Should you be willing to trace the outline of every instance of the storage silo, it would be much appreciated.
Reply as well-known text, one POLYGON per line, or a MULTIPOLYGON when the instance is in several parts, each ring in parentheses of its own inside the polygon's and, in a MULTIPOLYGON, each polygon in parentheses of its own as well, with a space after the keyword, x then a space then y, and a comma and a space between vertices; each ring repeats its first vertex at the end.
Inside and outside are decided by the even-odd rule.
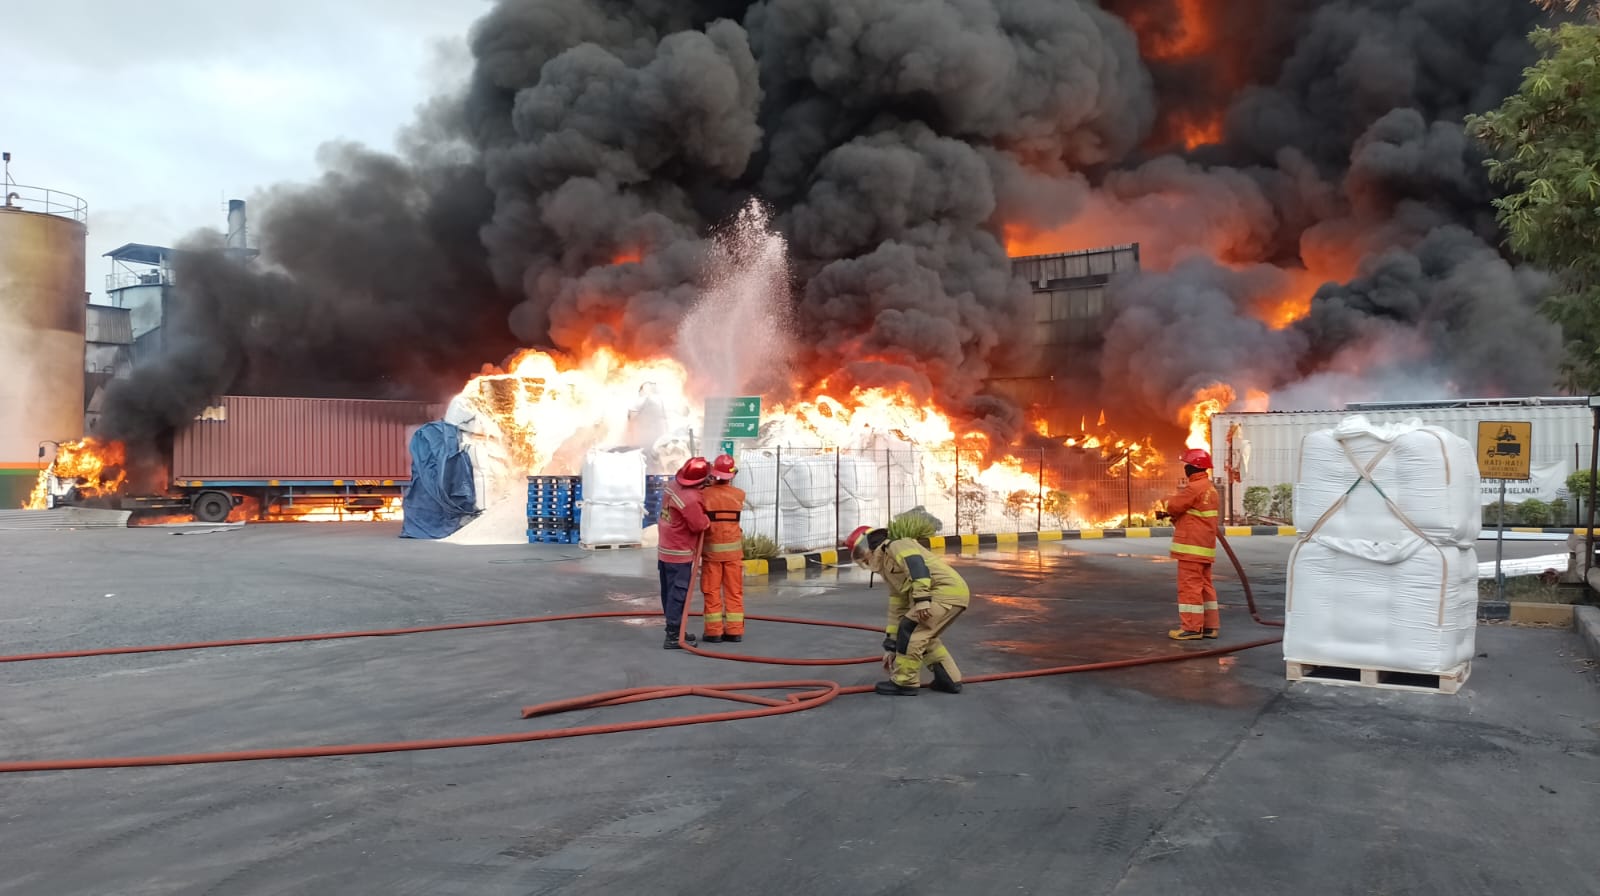
POLYGON ((78 439, 83 436, 85 323, 86 319, 85 260, 87 224, 87 204, 78 197, 58 191, 5 183, 0 211, 0 507, 17 508, 26 499, 36 477, 41 446, 53 457, 54 443, 78 439))

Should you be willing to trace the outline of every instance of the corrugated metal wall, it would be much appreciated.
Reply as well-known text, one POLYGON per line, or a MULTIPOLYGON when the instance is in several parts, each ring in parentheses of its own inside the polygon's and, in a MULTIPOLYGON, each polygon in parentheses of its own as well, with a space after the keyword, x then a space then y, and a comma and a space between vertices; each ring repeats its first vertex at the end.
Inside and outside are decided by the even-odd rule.
POLYGON ((1251 454, 1248 468, 1236 490, 1253 485, 1269 486, 1297 481, 1301 442, 1309 433, 1334 427, 1345 418, 1359 414, 1376 423, 1399 423, 1414 419, 1450 430, 1476 446, 1478 437, 1477 424, 1481 421, 1527 421, 1533 424, 1531 459, 1535 466, 1563 461, 1572 469, 1588 469, 1593 420, 1588 407, 1581 405, 1522 405, 1392 409, 1353 411, 1222 413, 1212 418, 1212 443, 1220 472, 1223 463, 1227 432, 1234 422, 1242 425, 1241 435, 1250 442, 1251 454))
POLYGON ((426 402, 226 396, 174 437, 173 479, 226 480, 259 480, 408 479, 410 474, 409 437, 417 426, 438 419, 443 407, 426 402))

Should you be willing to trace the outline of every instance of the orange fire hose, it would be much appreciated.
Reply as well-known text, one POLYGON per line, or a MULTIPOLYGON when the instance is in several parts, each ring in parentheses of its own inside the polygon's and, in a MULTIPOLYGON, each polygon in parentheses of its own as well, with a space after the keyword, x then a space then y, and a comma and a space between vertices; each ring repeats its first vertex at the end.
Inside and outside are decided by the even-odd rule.
MULTIPOLYGON (((816 708, 842 695, 871 692, 872 685, 846 687, 826 679, 630 688, 524 707, 523 719, 567 712, 684 696, 701 696, 751 704, 751 708, 628 722, 579 726, 571 728, 465 737, 180 754, 0 762, 0 773, 33 772, 186 765, 278 759, 313 758, 490 746, 767 717, 816 708), (780 700, 742 691, 794 691, 780 700)), ((0 656, 0 663, 20 662, 255 645, 402 635, 585 619, 661 617, 661 612, 610 611, 520 618, 390 629, 0 656)), ((1124 668, 1217 657, 1279 642, 1276 637, 1213 649, 967 677, 962 683, 971 684, 1124 668)), ((749 656, 708 652, 685 645, 695 655, 745 662, 801 666, 848 665, 880 662, 881 657, 802 659, 749 656)), ((882 630, 865 624, 754 615, 749 620, 864 630, 877 633, 882 630)), ((1226 550, 1244 584, 1253 619, 1264 625, 1283 625, 1260 619, 1241 565, 1229 546, 1226 550)), ((692 601, 687 601, 680 629, 680 644, 684 633, 692 601)))

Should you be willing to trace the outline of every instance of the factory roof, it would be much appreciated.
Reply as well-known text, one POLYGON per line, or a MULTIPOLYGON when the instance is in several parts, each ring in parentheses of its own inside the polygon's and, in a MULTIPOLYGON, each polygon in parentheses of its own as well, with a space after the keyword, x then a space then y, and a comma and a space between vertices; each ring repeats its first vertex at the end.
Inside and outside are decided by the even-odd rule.
POLYGON ((106 253, 103 257, 131 263, 153 265, 158 265, 172 254, 173 250, 167 247, 136 243, 130 243, 106 253))

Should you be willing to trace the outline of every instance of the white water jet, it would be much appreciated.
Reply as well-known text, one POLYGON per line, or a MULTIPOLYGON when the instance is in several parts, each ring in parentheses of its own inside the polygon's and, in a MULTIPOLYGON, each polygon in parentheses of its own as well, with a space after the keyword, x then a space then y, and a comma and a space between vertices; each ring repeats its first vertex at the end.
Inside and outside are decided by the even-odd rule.
MULTIPOLYGON (((787 241, 771 229, 769 212, 756 200, 750 201, 728 227, 716 236, 707 265, 709 286, 679 326, 676 357, 689 374, 688 394, 699 405, 708 399, 746 395, 764 385, 780 383, 786 372, 792 344, 788 335, 792 326, 787 241)), ((696 438, 696 452, 708 458, 716 455, 728 415, 716 408, 710 410, 696 438)))

